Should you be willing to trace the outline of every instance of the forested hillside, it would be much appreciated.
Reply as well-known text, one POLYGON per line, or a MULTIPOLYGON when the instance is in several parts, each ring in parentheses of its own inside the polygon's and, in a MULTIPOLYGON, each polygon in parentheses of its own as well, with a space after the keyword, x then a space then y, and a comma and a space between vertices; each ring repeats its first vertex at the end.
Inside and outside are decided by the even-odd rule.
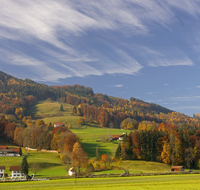
POLYGON ((74 115, 83 116, 86 122, 91 122, 96 121, 103 127, 130 129, 135 129, 140 128, 144 129, 149 128, 158 128, 158 124, 162 123, 166 123, 169 125, 175 125, 181 127, 190 127, 199 128, 199 121, 197 116, 192 118, 183 114, 178 113, 163 107, 156 104, 144 102, 143 101, 132 97, 130 100, 108 96, 99 93, 95 94, 91 88, 79 85, 49 86, 37 83, 29 79, 18 79, 0 71, 0 113, 15 115, 17 119, 21 119, 25 116, 27 116, 27 110, 39 101, 49 99, 60 102, 65 102, 69 104, 74 105, 73 112, 74 115))

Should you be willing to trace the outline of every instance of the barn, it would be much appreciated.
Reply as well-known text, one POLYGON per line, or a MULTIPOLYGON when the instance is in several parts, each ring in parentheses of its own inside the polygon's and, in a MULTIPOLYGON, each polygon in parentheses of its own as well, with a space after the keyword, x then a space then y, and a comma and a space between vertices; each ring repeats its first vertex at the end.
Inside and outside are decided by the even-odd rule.
POLYGON ((184 167, 182 166, 172 166, 171 169, 171 171, 184 171, 184 167))

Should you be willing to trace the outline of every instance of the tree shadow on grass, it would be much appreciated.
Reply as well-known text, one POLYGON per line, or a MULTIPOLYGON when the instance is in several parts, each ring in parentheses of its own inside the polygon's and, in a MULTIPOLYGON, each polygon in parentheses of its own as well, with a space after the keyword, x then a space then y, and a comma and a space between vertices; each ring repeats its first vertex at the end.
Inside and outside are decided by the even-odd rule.
POLYGON ((62 164, 53 163, 45 162, 32 162, 34 163, 30 162, 29 164, 31 167, 31 164, 37 164, 43 169, 45 169, 57 166, 61 166, 62 164))
POLYGON ((109 151, 106 147, 106 144, 104 147, 103 143, 99 144, 100 143, 92 143, 82 142, 83 146, 84 146, 84 150, 88 153, 89 158, 95 157, 96 155, 96 147, 98 147, 99 153, 100 155, 105 154, 111 155, 112 153, 110 149, 109 151))
MULTIPOLYGON (((37 104, 36 105, 29 108, 28 107, 27 115, 29 115, 34 119, 35 116, 38 111, 37 104)), ((36 119, 42 119, 40 118, 36 117, 38 118, 36 119)))
MULTIPOLYGON (((86 125, 89 127, 97 128, 101 128, 99 125, 95 124, 91 124, 87 123, 86 125)), ((85 128, 84 127, 84 129, 85 129, 85 128)), ((109 129, 109 128, 108 127, 108 129, 109 129)))

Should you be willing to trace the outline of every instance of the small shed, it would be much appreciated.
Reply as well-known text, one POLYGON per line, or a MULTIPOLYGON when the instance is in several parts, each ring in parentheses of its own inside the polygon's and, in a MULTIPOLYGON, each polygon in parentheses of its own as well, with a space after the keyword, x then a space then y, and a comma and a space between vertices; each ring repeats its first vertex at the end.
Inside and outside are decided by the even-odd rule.
POLYGON ((171 171, 184 171, 184 167, 182 166, 172 166, 171 169, 171 171))
POLYGON ((75 175, 76 174, 76 170, 72 167, 68 170, 68 175, 71 176, 75 175))
POLYGON ((0 166, 0 178, 4 177, 5 166, 0 166))

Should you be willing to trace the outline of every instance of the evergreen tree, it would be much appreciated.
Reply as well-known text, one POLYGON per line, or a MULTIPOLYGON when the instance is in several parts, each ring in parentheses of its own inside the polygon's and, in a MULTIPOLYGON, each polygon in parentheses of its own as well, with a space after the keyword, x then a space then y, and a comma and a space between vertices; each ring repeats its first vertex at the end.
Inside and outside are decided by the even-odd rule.
POLYGON ((96 147, 96 159, 99 160, 100 160, 100 156, 99 149, 100 148, 96 147))
POLYGON ((19 150, 19 154, 21 157, 22 153, 22 150, 20 145, 19 150))
POLYGON ((61 103, 60 110, 60 111, 64 111, 63 106, 61 103))
POLYGON ((121 157, 121 144, 118 144, 118 147, 115 154, 115 158, 120 159, 121 157))
POLYGON ((27 156, 24 156, 22 160, 22 162, 20 168, 21 174, 22 172, 25 176, 27 180, 28 178, 27 179, 28 175, 28 170, 29 168, 27 160, 27 156))

